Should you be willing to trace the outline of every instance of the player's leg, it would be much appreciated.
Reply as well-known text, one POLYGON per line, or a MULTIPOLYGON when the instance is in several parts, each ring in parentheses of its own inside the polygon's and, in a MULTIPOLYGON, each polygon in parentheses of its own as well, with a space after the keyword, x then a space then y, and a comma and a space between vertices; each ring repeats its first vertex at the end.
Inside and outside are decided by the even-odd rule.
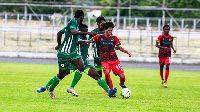
MULTIPOLYGON (((59 73, 54 76, 49 80, 45 86, 37 89, 37 92, 41 93, 39 92, 44 92, 47 88, 48 86, 48 91, 53 91, 56 86, 58 85, 59 81, 65 77, 67 75, 66 72, 68 64, 68 60, 62 58, 58 58, 59 72, 59 73)), ((53 98, 52 96, 51 98, 53 98)))
POLYGON ((101 78, 102 76, 102 67, 100 58, 96 57, 94 59, 94 65, 97 71, 100 76, 101 78))
POLYGON ((63 70, 59 69, 59 74, 57 74, 57 75, 53 77, 52 84, 49 86, 47 88, 49 95, 52 99, 55 99, 56 97, 53 91, 54 91, 55 88, 59 83, 68 73, 66 71, 68 70, 63 70))
POLYGON ((89 76, 96 80, 99 85, 100 86, 107 92, 109 97, 114 97, 115 93, 117 92, 117 88, 115 86, 115 88, 110 90, 105 80, 101 78, 97 71, 96 71, 95 67, 91 67, 87 69, 83 72, 89 73, 88 74, 89 76))
POLYGON ((81 78, 85 67, 84 64, 83 60, 81 59, 83 58, 78 58, 72 61, 72 62, 77 68, 77 70, 75 72, 74 78, 70 86, 71 87, 75 87, 75 86, 81 78))
POLYGON ((113 85, 112 81, 110 77, 111 67, 110 69, 110 64, 106 62, 102 62, 103 73, 104 71, 106 81, 110 89, 113 89, 113 85))
POLYGON ((169 75, 169 70, 170 72, 169 67, 169 66, 171 62, 171 57, 166 57, 165 61, 166 65, 165 77, 164 82, 164 87, 167 88, 167 82, 169 75))
POLYGON ((164 81, 163 74, 163 70, 165 62, 164 60, 166 59, 160 58, 159 59, 160 71, 160 75, 162 82, 161 81, 161 86, 164 86, 164 81))
POLYGON ((120 81, 119 85, 123 88, 127 88, 128 87, 124 84, 125 82, 126 77, 125 79, 125 77, 123 68, 120 61, 118 60, 114 62, 113 63, 111 67, 114 74, 119 76, 120 77, 120 81))
POLYGON ((76 58, 78 59, 74 59, 72 62, 77 68, 77 70, 75 72, 74 77, 71 84, 70 85, 70 86, 67 90, 67 92, 72 94, 74 96, 78 97, 78 95, 75 90, 74 88, 77 84, 81 78, 85 67, 84 64, 83 60, 81 59, 83 58, 76 58))

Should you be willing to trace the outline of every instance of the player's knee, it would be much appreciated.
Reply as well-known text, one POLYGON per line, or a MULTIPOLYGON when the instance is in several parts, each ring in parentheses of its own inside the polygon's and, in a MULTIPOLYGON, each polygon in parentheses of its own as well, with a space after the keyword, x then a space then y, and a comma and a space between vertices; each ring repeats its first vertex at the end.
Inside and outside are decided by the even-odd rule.
POLYGON ((83 66, 79 66, 78 69, 80 71, 84 71, 85 67, 84 64, 83 66))
POLYGON ((63 79, 66 75, 66 73, 62 73, 64 74, 59 74, 57 75, 59 79, 63 79))
POLYGON ((119 74, 118 76, 123 79, 125 78, 125 75, 123 74, 119 74))

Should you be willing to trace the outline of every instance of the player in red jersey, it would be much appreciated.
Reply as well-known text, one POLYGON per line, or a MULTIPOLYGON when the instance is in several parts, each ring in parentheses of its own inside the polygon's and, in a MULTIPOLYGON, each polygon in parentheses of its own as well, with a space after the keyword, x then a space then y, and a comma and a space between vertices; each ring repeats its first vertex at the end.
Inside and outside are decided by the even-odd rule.
POLYGON ((101 60, 101 62, 104 74, 105 74, 105 78, 108 84, 110 89, 113 89, 113 86, 112 81, 110 77, 110 74, 111 70, 112 70, 114 74, 119 76, 120 78, 120 86, 123 88, 128 88, 124 85, 125 79, 124 71, 121 64, 121 63, 118 59, 117 55, 115 51, 115 47, 122 52, 127 53, 129 56, 130 57, 133 55, 122 47, 121 48, 121 44, 117 36, 112 35, 113 27, 114 29, 114 24, 111 22, 107 22, 103 24, 103 27, 105 31, 105 34, 99 34, 93 37, 93 41, 94 41, 99 44, 101 60))
POLYGON ((167 88, 167 82, 169 74, 169 66, 171 62, 171 49, 172 47, 173 53, 176 53, 176 51, 173 46, 173 41, 174 37, 169 34, 170 28, 170 26, 169 25, 165 25, 163 26, 163 30, 164 32, 160 35, 159 35, 156 41, 156 47, 160 48, 159 49, 159 56, 158 54, 159 60, 160 70, 160 74, 162 81, 162 83, 161 83, 163 87, 167 88), (164 65, 166 65, 165 78, 163 76, 163 69, 164 65))

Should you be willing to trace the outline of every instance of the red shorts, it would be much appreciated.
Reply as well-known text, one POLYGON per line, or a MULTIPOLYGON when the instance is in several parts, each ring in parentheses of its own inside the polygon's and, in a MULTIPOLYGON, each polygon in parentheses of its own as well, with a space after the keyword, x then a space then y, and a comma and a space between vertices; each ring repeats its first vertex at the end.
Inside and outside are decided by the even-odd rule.
POLYGON ((124 71, 121 64, 119 60, 114 61, 102 62, 101 62, 103 70, 103 71, 107 71, 111 72, 111 69, 115 75, 123 74, 124 72, 124 71))
POLYGON ((165 64, 170 64, 171 62, 171 57, 166 57, 164 58, 159 58, 159 62, 160 66, 163 66, 165 64))

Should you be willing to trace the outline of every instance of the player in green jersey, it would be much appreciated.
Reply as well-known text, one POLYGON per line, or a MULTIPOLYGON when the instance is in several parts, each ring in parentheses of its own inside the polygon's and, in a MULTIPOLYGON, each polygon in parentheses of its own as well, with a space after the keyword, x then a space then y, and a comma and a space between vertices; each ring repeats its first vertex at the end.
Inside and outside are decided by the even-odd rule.
POLYGON ((56 98, 53 91, 54 89, 59 83, 69 72, 70 71, 68 67, 70 62, 74 64, 77 68, 76 72, 75 73, 75 77, 81 77, 82 74, 85 68, 84 63, 81 56, 77 53, 77 51, 78 35, 88 35, 86 34, 92 35, 96 35, 96 32, 82 32, 77 30, 78 25, 82 24, 82 22, 84 18, 84 12, 81 10, 77 10, 73 19, 69 21, 66 27, 65 27, 57 33, 57 41, 58 45, 54 48, 57 50, 58 50, 57 57, 58 57, 59 73, 50 79, 45 86, 37 89, 37 92, 44 92, 47 88, 50 97, 53 99, 55 99, 56 98), (61 39, 63 34, 65 34, 64 40, 63 41, 61 45, 61 39))
MULTIPOLYGON (((96 70, 94 66, 90 65, 87 59, 88 57, 88 42, 90 42, 87 37, 86 35, 80 35, 79 38, 78 45, 78 49, 79 55, 80 53, 84 62, 85 68, 84 73, 89 75, 91 77, 96 80, 99 85, 100 86, 107 92, 109 97, 114 97, 113 95, 116 93, 117 89, 118 88, 115 88, 111 90, 109 90, 109 88, 105 80, 101 78, 97 71, 96 70)), ((78 95, 74 89, 74 88, 80 79, 80 77, 78 77, 74 76, 73 80, 70 86, 67 90, 67 92, 72 94, 74 96, 78 96, 78 95)), ((79 30, 83 32, 88 32, 88 26, 84 24, 80 24, 82 25, 79 25, 79 30)), ((78 68, 75 65, 71 64, 69 66, 70 71, 71 70, 75 70, 78 68)))
MULTIPOLYGON (((100 76, 102 77, 102 67, 100 57, 100 51, 98 45, 99 47, 98 43, 97 43, 93 41, 92 45, 93 49, 93 55, 94 61, 94 65, 100 76)), ((96 19, 96 20, 98 27, 99 28, 95 28, 95 29, 91 31, 93 32, 97 32, 97 34, 104 34, 105 33, 104 29, 103 29, 101 24, 105 22, 105 18, 101 16, 96 19)), ((89 39, 90 39, 94 36, 90 35, 89 39)))

